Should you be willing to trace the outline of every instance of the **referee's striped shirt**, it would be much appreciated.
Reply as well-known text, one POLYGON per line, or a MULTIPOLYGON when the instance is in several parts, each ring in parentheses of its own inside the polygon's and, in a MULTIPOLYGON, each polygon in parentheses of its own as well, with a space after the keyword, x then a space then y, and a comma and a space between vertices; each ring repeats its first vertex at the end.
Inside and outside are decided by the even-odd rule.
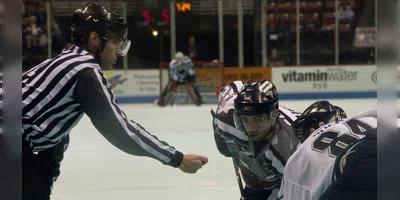
POLYGON ((182 153, 176 150, 165 142, 159 140, 148 132, 139 124, 127 118, 126 114, 122 110, 115 102, 115 96, 111 90, 111 86, 110 82, 104 75, 96 59, 88 52, 78 46, 74 45, 68 49, 64 49, 61 54, 51 59, 46 60, 23 74, 22 81, 22 96, 23 106, 22 110, 23 122, 23 138, 30 146, 32 150, 38 152, 53 147, 69 134, 70 131, 86 112, 94 125, 97 129, 108 141, 121 150, 134 155, 151 157, 171 166, 178 167, 183 157, 182 153))

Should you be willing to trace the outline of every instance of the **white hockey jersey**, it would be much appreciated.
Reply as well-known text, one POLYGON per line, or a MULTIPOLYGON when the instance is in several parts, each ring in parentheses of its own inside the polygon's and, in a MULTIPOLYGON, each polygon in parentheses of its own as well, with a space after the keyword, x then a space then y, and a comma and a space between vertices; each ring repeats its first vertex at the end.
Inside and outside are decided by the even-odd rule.
POLYGON ((250 141, 245 133, 234 126, 232 114, 234 109, 234 100, 241 89, 243 85, 242 81, 236 81, 224 87, 218 98, 219 104, 217 109, 216 116, 213 121, 215 137, 220 138, 217 142, 217 146, 221 153, 228 152, 223 154, 233 158, 241 170, 244 179, 247 185, 254 187, 247 180, 249 180, 244 171, 248 172, 253 176, 249 179, 263 182, 262 188, 272 189, 279 187, 285 163, 289 157, 295 150, 298 140, 293 131, 291 124, 297 119, 298 113, 290 110, 283 107, 279 107, 280 116, 279 117, 276 131, 271 139, 260 144, 250 141), (255 151, 257 145, 259 150, 255 151))
POLYGON ((377 128, 376 111, 371 111, 338 123, 331 123, 322 127, 317 130, 299 146, 295 153, 290 157, 286 164, 278 197, 285 200, 318 200, 319 198, 332 182, 336 156, 340 154, 347 146, 364 137, 364 132, 369 129, 377 128))
POLYGON ((188 56, 184 56, 183 59, 179 60, 175 59, 171 60, 169 64, 169 75, 172 80, 175 81, 183 83, 184 82, 187 80, 188 76, 194 76, 195 74, 194 65, 192 61, 188 56))

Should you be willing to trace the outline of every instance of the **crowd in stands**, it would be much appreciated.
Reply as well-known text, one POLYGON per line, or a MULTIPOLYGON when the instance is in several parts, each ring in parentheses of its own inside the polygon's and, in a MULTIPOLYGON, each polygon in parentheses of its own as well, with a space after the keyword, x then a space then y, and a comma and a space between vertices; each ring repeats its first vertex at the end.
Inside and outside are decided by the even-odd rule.
MULTIPOLYGON (((338 16, 338 26, 340 37, 340 42, 347 46, 350 42, 354 34, 354 27, 357 23, 356 14, 360 12, 361 0, 340 0, 336 10, 335 1, 307 0, 309 1, 301 1, 299 6, 300 12, 299 16, 301 48, 301 56, 305 58, 309 55, 315 55, 315 53, 321 53, 325 52, 327 56, 333 57, 333 51, 335 23, 336 17, 335 13, 337 10, 338 16)), ((295 64, 296 33, 297 18, 296 11, 296 1, 292 0, 273 0, 268 2, 267 9, 268 39, 269 65, 291 65, 295 64)), ((312 59, 316 62, 322 62, 327 59, 322 55, 320 60, 312 59)), ((346 47, 340 50, 345 51, 346 47)))
MULTIPOLYGON (((337 13, 338 21, 340 54, 348 56, 341 60, 346 64, 346 58, 353 57, 351 54, 354 49, 352 43, 364 0, 340 0, 337 6, 334 0, 301 0, 299 6, 300 12, 299 17, 301 65, 326 64, 334 64, 334 58, 335 22, 337 13)), ((296 0, 268 0, 267 9, 267 39, 268 65, 275 66, 296 65, 296 33, 297 29, 296 0)), ((46 6, 46 0, 24 0, 24 5, 23 22, 22 26, 23 34, 23 63, 24 69, 34 66, 47 57, 48 44, 46 6)), ((203 61, 202 57, 206 53, 218 54, 217 50, 210 52, 210 46, 204 47, 204 43, 208 42, 203 40, 195 41, 200 37, 194 34, 184 40, 181 50, 188 54, 194 62, 203 61)), ((68 30, 60 31, 56 23, 52 20, 51 28, 53 53, 59 51, 65 43, 65 37, 60 33, 68 30)), ((130 63, 136 62, 141 59, 135 57, 130 63)), ((228 51, 236 50, 227 48, 225 55, 230 55, 228 51)), ((212 58, 218 58, 217 55, 212 58)))
POLYGON ((24 6, 22 20, 22 42, 23 46, 22 51, 23 61, 23 70, 27 70, 31 67, 47 57, 47 45, 46 18, 46 3, 42 0, 24 0, 24 6))
MULTIPOLYGON (((47 25, 46 0, 23 0, 24 3, 22 19, 22 42, 23 46, 22 51, 23 61, 23 70, 26 70, 34 66, 42 61, 48 57, 48 41, 47 25)), ((56 21, 51 24, 51 32, 53 52, 59 51, 64 42, 62 41, 61 32, 58 27, 56 21)))

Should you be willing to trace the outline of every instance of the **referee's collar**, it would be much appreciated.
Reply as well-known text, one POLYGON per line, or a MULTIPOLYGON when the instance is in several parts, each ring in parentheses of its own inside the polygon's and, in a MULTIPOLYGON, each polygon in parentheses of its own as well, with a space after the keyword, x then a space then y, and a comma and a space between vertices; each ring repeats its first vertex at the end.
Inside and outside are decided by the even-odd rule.
POLYGON ((63 49, 63 53, 69 53, 74 52, 81 55, 89 55, 90 53, 81 47, 78 46, 74 44, 71 45, 71 46, 65 49, 63 49))

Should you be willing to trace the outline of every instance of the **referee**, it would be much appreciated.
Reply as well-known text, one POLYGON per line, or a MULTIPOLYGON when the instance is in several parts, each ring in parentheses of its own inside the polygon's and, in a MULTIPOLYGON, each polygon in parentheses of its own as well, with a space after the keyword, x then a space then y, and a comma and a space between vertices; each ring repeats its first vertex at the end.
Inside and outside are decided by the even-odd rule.
POLYGON ((81 118, 83 114, 87 114, 98 131, 112 144, 121 150, 132 155, 150 157, 158 160, 164 164, 175 167, 187 173, 194 173, 209 161, 206 157, 188 154, 184 155, 173 147, 153 136, 139 124, 129 119, 115 101, 115 96, 111 90, 111 83, 104 75, 103 70, 116 63, 117 58, 126 55, 131 42, 127 39, 127 25, 121 16, 96 3, 89 3, 74 12, 71 27, 73 45, 52 59, 48 59, 23 74, 22 81, 22 96, 23 106, 22 110, 23 130, 23 184, 22 188, 24 200, 46 200, 50 199, 51 188, 60 173, 60 164, 69 143, 69 132, 81 118))

